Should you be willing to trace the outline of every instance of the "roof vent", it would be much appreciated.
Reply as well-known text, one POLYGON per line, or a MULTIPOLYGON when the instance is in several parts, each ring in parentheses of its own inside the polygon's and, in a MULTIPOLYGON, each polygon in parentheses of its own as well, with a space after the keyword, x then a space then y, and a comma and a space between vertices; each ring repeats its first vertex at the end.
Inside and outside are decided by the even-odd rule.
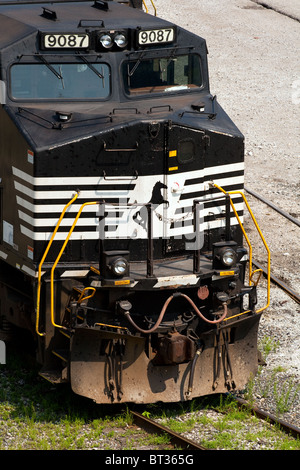
POLYGON ((57 17, 56 12, 45 7, 41 7, 43 8, 43 14, 42 12, 41 16, 47 19, 49 19, 55 21, 57 20, 57 17))

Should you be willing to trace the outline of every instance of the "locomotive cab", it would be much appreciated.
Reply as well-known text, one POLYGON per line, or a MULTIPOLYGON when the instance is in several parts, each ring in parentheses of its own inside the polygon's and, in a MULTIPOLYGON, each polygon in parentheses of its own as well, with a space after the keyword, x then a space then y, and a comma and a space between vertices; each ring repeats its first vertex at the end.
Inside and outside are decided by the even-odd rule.
POLYGON ((5 300, 1 313, 6 322, 31 329, 37 342, 37 359, 42 364, 41 375, 56 383, 68 381, 76 393, 89 397, 99 403, 127 402, 177 401, 242 387, 257 367, 256 339, 261 309, 257 309, 256 283, 245 279, 248 253, 243 244, 243 212, 244 138, 209 90, 206 40, 173 24, 143 12, 141 2, 135 0, 130 8, 115 1, 65 1, 20 3, 7 0, 0 3, 0 22, 2 33, 0 41, 0 132, 1 136, 0 163, 1 230, 0 235, 0 286, 5 300))

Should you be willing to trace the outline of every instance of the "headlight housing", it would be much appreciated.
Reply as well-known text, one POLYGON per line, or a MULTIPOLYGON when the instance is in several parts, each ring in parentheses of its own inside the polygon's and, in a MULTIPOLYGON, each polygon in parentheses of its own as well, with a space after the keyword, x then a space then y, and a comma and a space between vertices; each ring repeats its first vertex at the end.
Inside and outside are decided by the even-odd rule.
POLYGON ((116 280, 120 280, 129 279, 130 268, 129 255, 129 251, 122 250, 122 251, 113 250, 111 251, 103 251, 100 257, 100 276, 103 281, 116 280))
POLYGON ((100 49, 104 49, 108 50, 113 48, 115 50, 125 49, 128 44, 128 31, 124 30, 125 31, 108 30, 110 31, 103 31, 97 35, 99 46, 100 44, 100 49))

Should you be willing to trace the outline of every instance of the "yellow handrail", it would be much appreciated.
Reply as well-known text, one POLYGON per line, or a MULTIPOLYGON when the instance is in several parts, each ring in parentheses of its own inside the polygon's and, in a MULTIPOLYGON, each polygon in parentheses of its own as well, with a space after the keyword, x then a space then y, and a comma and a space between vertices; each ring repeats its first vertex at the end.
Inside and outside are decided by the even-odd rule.
MULTIPOLYGON (((257 310, 256 313, 259 313, 269 307, 270 301, 270 281, 271 277, 270 272, 270 266, 271 260, 270 251, 261 231, 258 225, 253 213, 243 192, 241 191, 231 191, 227 192, 221 187, 213 182, 213 186, 215 187, 225 194, 230 195, 238 194, 241 195, 245 203, 256 228, 265 247, 268 255, 268 259, 267 282, 267 304, 263 307, 257 310)), ((249 248, 249 267, 250 283, 252 280, 252 274, 253 276, 252 267, 252 247, 242 224, 232 201, 230 197, 230 203, 236 217, 244 235, 248 244, 249 248)))
POLYGON ((75 227, 83 209, 87 206, 90 205, 94 205, 99 204, 98 202, 94 201, 90 202, 89 202, 82 204, 74 220, 69 232, 57 257, 53 265, 51 270, 50 285, 50 291, 51 305, 50 309, 51 313, 51 321, 53 326, 59 328, 63 329, 67 329, 67 328, 61 325, 56 324, 54 318, 54 272, 57 265, 63 253, 68 242, 75 227))
POLYGON ((36 331, 39 336, 44 336, 45 332, 41 333, 39 330, 39 322, 40 306, 40 302, 41 280, 41 272, 42 266, 48 253, 56 234, 62 220, 66 212, 70 205, 74 204, 73 203, 77 198, 79 194, 79 192, 77 192, 74 196, 66 205, 63 210, 52 235, 43 256, 39 264, 38 273, 37 297, 36 316, 36 331))
MULTIPOLYGON (((67 329, 66 327, 56 324, 54 318, 54 271, 61 257, 83 210, 86 206, 100 204, 96 201, 95 201, 82 204, 74 220, 69 232, 57 257, 52 267, 50 280, 51 316, 51 321, 53 326, 58 328, 67 329)), ((220 191, 227 195, 237 194, 241 195, 245 203, 267 251, 268 255, 267 289, 267 305, 256 312, 258 313, 266 309, 270 303, 270 251, 249 205, 243 192, 239 191, 230 191, 228 192, 218 185, 214 183, 212 185, 220 191)), ((39 266, 38 290, 37 305, 37 313, 36 328, 39 335, 43 336, 45 333, 38 332, 39 315, 40 289, 41 267, 45 259, 63 217, 67 209, 75 200, 78 196, 78 192, 74 197, 65 207, 61 215, 39 266)), ((249 249, 249 264, 250 278, 249 282, 252 282, 252 276, 254 272, 252 274, 252 248, 251 244, 240 219, 235 208, 231 198, 230 201, 231 206, 247 242, 249 249)), ((86 298, 92 297, 90 295, 86 298)))
POLYGON ((154 0, 150 0, 153 8, 154 10, 154 16, 157 16, 157 10, 155 5, 153 1, 154 0))
POLYGON ((93 297, 95 295, 96 291, 97 290, 93 287, 87 287, 85 288, 84 288, 77 302, 80 304, 84 301, 88 299, 93 297), (84 297, 85 292, 89 290, 90 290, 93 292, 89 295, 87 295, 84 297))
MULTIPOLYGON (((157 16, 157 10, 155 5, 153 1, 154 0, 150 0, 153 8, 154 10, 154 16, 157 16)), ((142 0, 142 2, 144 6, 146 13, 149 13, 148 8, 145 1, 146 0, 142 0)))

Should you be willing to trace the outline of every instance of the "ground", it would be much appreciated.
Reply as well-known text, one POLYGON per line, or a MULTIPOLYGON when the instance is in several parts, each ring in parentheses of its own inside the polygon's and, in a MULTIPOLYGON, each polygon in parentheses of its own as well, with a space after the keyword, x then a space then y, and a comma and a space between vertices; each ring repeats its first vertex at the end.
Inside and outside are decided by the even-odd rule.
MULTIPOLYGON (((300 110, 299 30, 300 10, 299 0, 267 0, 263 2, 247 0, 192 0, 187 3, 179 0, 156 0, 157 15, 182 26, 206 39, 209 53, 210 86, 212 92, 245 136, 245 187, 254 190, 300 221, 300 164, 299 153, 300 145, 299 132, 300 110), (262 4, 270 6, 265 8, 262 4)), ((272 285, 269 309, 263 314, 259 333, 261 339, 266 337, 273 338, 279 347, 269 354, 266 369, 270 376, 275 368, 283 367, 282 382, 292 377, 300 384, 300 309, 298 304, 278 288, 272 285)), ((299 226, 287 221, 280 214, 245 193, 271 253, 272 274, 280 278, 296 292, 300 292, 300 247, 299 226)), ((254 258, 265 266, 266 252, 259 240, 247 213, 245 223, 254 246, 254 258)), ((265 305, 265 282, 259 292, 261 305, 265 305)), ((296 410, 298 426, 300 425, 300 408, 298 403, 296 410)))

